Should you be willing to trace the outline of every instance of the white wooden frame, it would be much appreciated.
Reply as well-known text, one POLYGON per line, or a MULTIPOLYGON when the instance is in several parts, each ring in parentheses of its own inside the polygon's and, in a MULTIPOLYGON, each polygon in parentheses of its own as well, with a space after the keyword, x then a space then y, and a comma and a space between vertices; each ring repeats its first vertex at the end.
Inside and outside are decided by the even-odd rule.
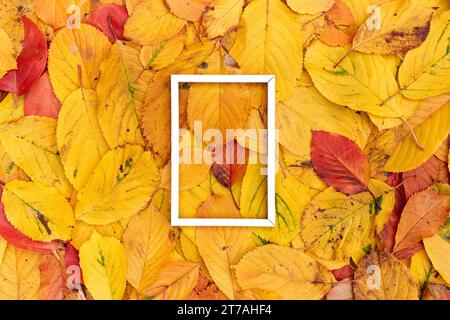
POLYGON ((275 182, 276 160, 276 141, 275 118, 275 77, 272 75, 171 75, 171 191, 171 226, 222 226, 257 227, 275 227, 275 182), (180 130, 179 125, 179 83, 267 83, 267 98, 268 132, 267 136, 268 140, 267 170, 268 180, 267 198, 268 210, 266 219, 259 219, 199 218, 179 218, 179 160, 179 134, 180 130))

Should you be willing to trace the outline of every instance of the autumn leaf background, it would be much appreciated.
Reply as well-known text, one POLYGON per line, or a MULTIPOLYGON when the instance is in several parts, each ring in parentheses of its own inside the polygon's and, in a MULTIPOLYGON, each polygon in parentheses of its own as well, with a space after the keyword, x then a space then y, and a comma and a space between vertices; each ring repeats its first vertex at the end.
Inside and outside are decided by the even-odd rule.
MULTIPOLYGON (((351 300, 394 299, 450 299, 449 133, 450 129, 450 2, 446 0, 22 0, 0 0, 0 299, 306 299, 351 300), (276 125, 279 135, 276 182, 276 225, 272 228, 228 227, 171 227, 170 220, 170 76, 174 74, 270 74, 276 77, 276 125)), ((261 163, 249 163, 249 159, 268 150, 255 150, 245 140, 231 139, 223 144, 224 155, 231 150, 243 150, 245 163, 180 165, 180 216, 195 218, 264 218, 267 214, 267 178, 261 174, 261 163)), ((180 85, 180 127, 191 133, 198 119, 206 129, 259 129, 267 127, 266 92, 262 86, 251 84, 184 84, 180 85)), ((182 145, 183 152, 191 153, 204 145, 182 145)))

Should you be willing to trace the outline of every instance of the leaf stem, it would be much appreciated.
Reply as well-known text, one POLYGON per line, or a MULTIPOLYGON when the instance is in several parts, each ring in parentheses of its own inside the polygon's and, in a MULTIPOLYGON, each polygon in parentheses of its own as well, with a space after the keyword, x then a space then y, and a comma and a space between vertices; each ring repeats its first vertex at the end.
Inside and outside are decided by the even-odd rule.
POLYGON ((234 196, 231 185, 229 188, 231 196, 235 206, 239 211, 240 209, 234 196))
POLYGON ((342 62, 352 51, 353 53, 353 48, 352 48, 334 65, 334 69, 336 69, 342 62))
POLYGON ((421 144, 416 135, 413 129, 406 120, 402 117, 400 117, 400 118, 405 125, 407 127, 411 134, 414 140, 417 147, 422 151, 424 150, 424 148, 421 144))

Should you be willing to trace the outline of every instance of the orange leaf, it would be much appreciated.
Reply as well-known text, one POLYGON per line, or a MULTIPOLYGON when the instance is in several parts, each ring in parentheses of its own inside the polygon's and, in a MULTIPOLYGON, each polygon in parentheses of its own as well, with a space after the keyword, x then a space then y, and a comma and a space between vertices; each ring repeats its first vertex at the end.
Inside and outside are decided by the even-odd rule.
POLYGON ((396 256, 404 258, 408 257, 414 253, 419 248, 418 243, 425 238, 434 235, 446 221, 448 215, 449 205, 448 195, 440 194, 428 188, 427 190, 414 194, 408 201, 402 213, 398 227, 396 238, 396 243, 394 250, 396 256), (411 247, 416 247, 412 251, 411 247))
POLYGON ((334 46, 345 46, 351 44, 355 35, 357 30, 355 21, 350 9, 341 1, 337 0, 333 7, 325 14, 325 24, 320 34, 319 39, 323 42, 329 45, 334 46))

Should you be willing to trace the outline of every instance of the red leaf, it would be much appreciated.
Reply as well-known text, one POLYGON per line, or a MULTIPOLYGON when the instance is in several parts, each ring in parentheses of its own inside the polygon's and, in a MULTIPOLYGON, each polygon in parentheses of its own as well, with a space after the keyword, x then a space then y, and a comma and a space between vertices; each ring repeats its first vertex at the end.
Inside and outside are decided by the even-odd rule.
MULTIPOLYGON (((13 227, 9 222, 6 217, 2 203, 0 203, 0 236, 4 238, 7 242, 19 248, 24 250, 31 251, 39 253, 52 253, 56 252, 58 244, 55 242, 45 243, 47 242, 34 241, 29 238, 13 227)), ((0 187, 0 198, 3 191, 3 187, 0 187)))
POLYGON ((401 216, 395 240, 396 241, 394 249, 395 255, 398 257, 406 258, 410 256, 420 248, 419 244, 425 237, 430 237, 436 233, 446 221, 448 216, 449 205, 448 196, 434 191, 430 189, 421 192, 413 194, 404 208, 401 216))
POLYGON ((368 160, 355 142, 343 136, 322 131, 312 131, 311 159, 315 171, 324 182, 342 192, 346 194, 353 194, 368 190, 368 181, 370 176, 368 160))
POLYGON ((397 259, 408 259, 416 253, 424 249, 424 246, 422 242, 419 242, 409 247, 399 251, 395 252, 394 255, 397 259))
POLYGON ((55 95, 49 79, 48 72, 45 72, 32 86, 29 91, 25 98, 24 109, 24 114, 27 116, 31 115, 52 117, 53 118, 57 118, 61 107, 61 105, 59 101, 55 95))
POLYGON ((353 268, 349 265, 347 265, 343 267, 342 268, 333 270, 331 271, 333 275, 337 281, 340 281, 346 278, 353 276, 353 268))
POLYGON ((223 149, 222 153, 216 153, 215 157, 215 161, 212 166, 212 172, 218 181, 223 185, 228 188, 233 185, 242 178, 245 173, 247 165, 248 154, 248 150, 243 147, 238 143, 234 140, 223 145, 223 149))
POLYGON ((381 239, 383 246, 391 253, 393 249, 395 244, 395 235, 397 231, 398 225, 403 209, 406 204, 406 199, 405 192, 404 188, 402 184, 402 173, 389 173, 386 181, 390 186, 395 188, 395 205, 393 210, 390 215, 390 216, 379 235, 381 239))
MULTIPOLYGON (((67 244, 64 259, 66 267, 67 268, 71 266, 77 266, 81 271, 79 257, 79 253, 77 249, 70 244, 67 244)), ((81 284, 83 284, 83 278, 81 274, 81 284)))
POLYGON ((122 6, 117 4, 107 4, 102 6, 97 9, 90 15, 86 18, 85 22, 100 29, 109 39, 113 43, 117 40, 126 40, 123 34, 124 30, 124 26, 128 18, 128 13, 126 9, 122 6))
POLYGON ((422 191, 426 189, 432 185, 438 182, 447 183, 449 182, 447 163, 434 156, 433 156, 419 167, 413 170, 403 173, 403 178, 406 197, 408 200, 411 195, 417 192, 422 191))
POLYGON ((24 17, 23 17, 25 31, 24 44, 22 51, 18 57, 17 63, 18 67, 17 70, 10 70, 0 81, 0 89, 21 96, 29 90, 31 86, 41 75, 45 69, 47 60, 47 45, 46 38, 36 25, 29 19, 24 17))
POLYGON ((79 254, 77 249, 70 244, 67 244, 67 245, 64 258, 66 266, 77 265, 79 266, 79 254))

